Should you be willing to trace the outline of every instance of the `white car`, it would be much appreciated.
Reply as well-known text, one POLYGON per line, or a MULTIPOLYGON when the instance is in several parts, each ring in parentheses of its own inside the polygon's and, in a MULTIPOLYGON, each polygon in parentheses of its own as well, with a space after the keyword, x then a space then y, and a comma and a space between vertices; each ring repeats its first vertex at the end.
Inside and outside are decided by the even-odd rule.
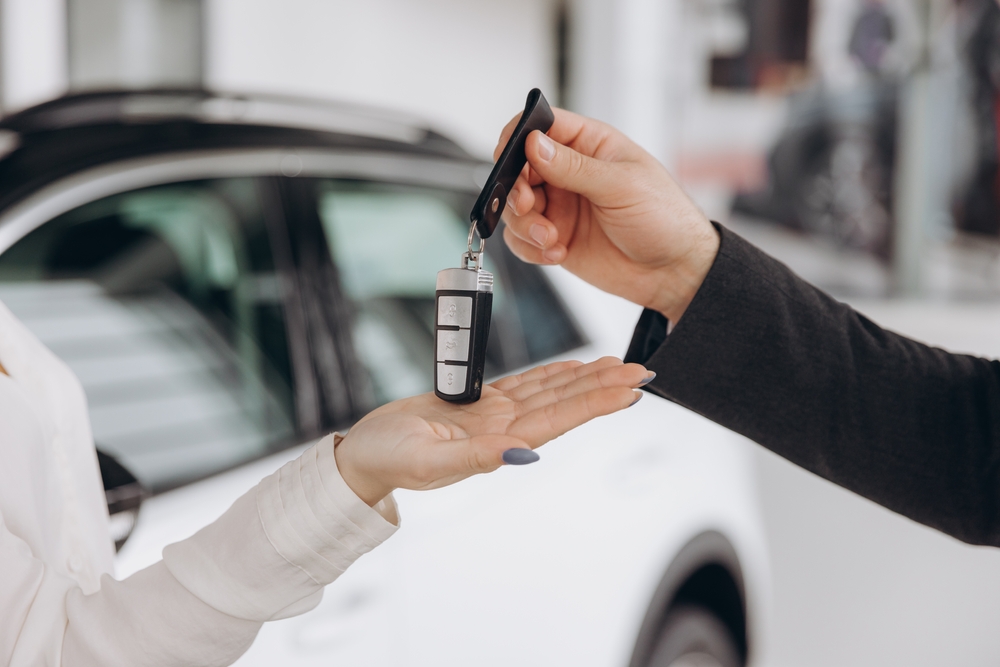
MULTIPOLYGON (((345 428, 379 403, 431 389, 433 295, 437 270, 458 265, 467 240, 468 212, 489 166, 422 124, 367 108, 177 91, 79 95, 51 102, 0 121, 0 298, 80 376, 86 390, 119 552, 116 573, 124 577, 160 559, 161 549, 215 519, 239 495, 326 432, 345 428)), ((748 445, 742 439, 671 403, 649 396, 627 411, 592 423, 544 447, 538 464, 501 471, 434 492, 396 492, 403 523, 398 533, 331 585, 318 609, 295 618, 267 624, 239 665, 553 665, 642 667, 744 665, 766 639, 768 583, 767 561, 748 445)), ((587 286, 560 270, 545 270, 516 261, 498 237, 487 244, 486 263, 497 279, 487 373, 494 377, 555 359, 623 355, 638 309, 587 286)))

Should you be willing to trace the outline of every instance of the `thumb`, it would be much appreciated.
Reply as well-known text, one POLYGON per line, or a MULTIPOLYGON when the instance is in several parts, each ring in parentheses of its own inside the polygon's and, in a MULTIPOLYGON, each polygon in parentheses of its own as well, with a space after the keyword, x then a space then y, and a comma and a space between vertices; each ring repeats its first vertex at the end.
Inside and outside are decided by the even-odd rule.
POLYGON ((596 204, 600 205, 616 194, 620 194, 622 186, 627 184, 628 178, 623 164, 603 161, 583 154, 554 140, 541 132, 536 130, 529 135, 525 144, 525 152, 531 167, 545 182, 562 189, 582 195, 596 204))
POLYGON ((504 464, 503 452, 510 449, 519 449, 529 447, 523 439, 499 434, 475 435, 469 438, 438 442, 426 456, 424 463, 424 471, 428 478, 421 480, 428 488, 448 485, 463 478, 476 474, 491 472, 504 464))

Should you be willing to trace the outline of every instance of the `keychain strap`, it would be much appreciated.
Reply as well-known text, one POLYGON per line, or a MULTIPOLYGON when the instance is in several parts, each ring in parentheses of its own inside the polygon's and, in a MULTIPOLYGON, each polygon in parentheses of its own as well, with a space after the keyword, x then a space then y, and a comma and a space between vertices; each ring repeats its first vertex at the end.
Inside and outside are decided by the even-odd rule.
POLYGON ((527 97, 524 111, 492 170, 470 214, 470 220, 479 227, 480 237, 484 239, 491 236, 499 224, 510 192, 527 161, 525 153, 525 140, 534 129, 546 133, 554 123, 554 115, 541 91, 537 88, 531 90, 527 97))

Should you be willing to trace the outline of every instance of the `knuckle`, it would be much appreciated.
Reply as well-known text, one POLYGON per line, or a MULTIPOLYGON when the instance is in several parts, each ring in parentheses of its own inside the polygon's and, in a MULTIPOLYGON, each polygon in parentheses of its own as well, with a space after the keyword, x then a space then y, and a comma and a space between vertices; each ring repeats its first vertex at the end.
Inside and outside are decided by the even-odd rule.
POLYGON ((556 430, 558 419, 558 404, 550 404, 544 408, 543 414, 550 429, 552 430, 556 430))
POLYGON ((476 472, 486 472, 497 466, 491 460, 492 456, 488 452, 478 449, 470 453, 467 463, 469 470, 476 472))
POLYGON ((422 461, 414 464, 411 470, 411 474, 416 482, 421 486, 429 484, 436 480, 436 472, 433 466, 426 462, 422 461))
POLYGON ((574 175, 579 177, 587 175, 587 165, 582 155, 574 151, 568 151, 569 161, 569 171, 574 175))

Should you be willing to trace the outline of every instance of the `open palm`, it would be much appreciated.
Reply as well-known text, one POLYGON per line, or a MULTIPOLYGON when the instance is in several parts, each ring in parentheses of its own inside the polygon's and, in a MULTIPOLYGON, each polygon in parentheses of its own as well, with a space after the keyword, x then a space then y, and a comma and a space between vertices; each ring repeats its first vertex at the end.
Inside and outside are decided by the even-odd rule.
POLYGON ((649 373, 639 364, 625 364, 611 356, 588 364, 572 361, 552 363, 484 386, 480 401, 467 404, 448 403, 430 393, 396 401, 376 409, 356 424, 337 449, 337 461, 345 480, 363 500, 372 505, 396 488, 431 489, 448 485, 475 474, 489 472, 503 465, 503 452, 513 449, 533 449, 594 418, 621 410, 635 402, 637 394, 632 388, 642 383, 649 373))

